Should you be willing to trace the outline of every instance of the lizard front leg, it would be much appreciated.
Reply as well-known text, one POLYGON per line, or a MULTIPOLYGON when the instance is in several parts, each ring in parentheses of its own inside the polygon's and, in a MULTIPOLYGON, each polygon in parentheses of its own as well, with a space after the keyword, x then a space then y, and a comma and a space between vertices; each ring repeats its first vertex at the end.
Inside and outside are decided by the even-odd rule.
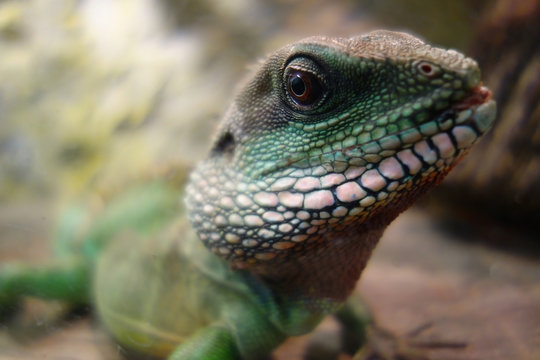
POLYGON ((428 351, 440 348, 462 349, 467 345, 463 342, 447 341, 423 341, 417 338, 423 331, 430 328, 432 324, 425 324, 403 335, 399 335, 376 324, 369 310, 359 295, 353 294, 335 316, 342 326, 343 330, 342 338, 344 351, 349 354, 354 354, 354 360, 430 360, 428 351))
POLYGON ((267 359, 268 354, 276 347, 286 339, 287 335, 266 317, 265 313, 247 303, 239 306, 227 307, 232 304, 224 304, 223 320, 209 325, 201 329, 184 341, 169 355, 168 360, 175 360, 186 359, 193 360, 201 360, 214 359, 219 360, 248 359, 267 359))
POLYGON ((77 257, 71 257, 51 263, 46 266, 31 266, 26 264, 14 263, 3 264, 0 268, 0 314, 7 316, 15 310, 21 298, 25 296, 37 297, 45 299, 54 299, 66 301, 73 304, 84 304, 89 302, 90 295, 90 271, 87 263, 84 259, 77 257))

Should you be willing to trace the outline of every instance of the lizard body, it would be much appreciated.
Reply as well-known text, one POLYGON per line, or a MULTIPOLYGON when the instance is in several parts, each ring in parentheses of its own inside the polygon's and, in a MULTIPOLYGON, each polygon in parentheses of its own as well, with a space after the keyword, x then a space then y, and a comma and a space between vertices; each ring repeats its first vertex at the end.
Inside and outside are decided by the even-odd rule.
MULTIPOLYGON (((211 153, 192 173, 184 197, 189 220, 177 215, 183 212, 182 187, 166 178, 134 187, 118 197, 94 222, 83 243, 82 255, 68 263, 93 283, 92 295, 105 328, 126 348, 136 352, 173 359, 227 359, 264 357, 287 337, 311 331, 323 317, 339 309, 350 294, 373 249, 387 225, 421 195, 438 183, 490 127, 496 112, 489 90, 481 86, 478 64, 455 51, 434 48, 407 34, 379 31, 351 38, 309 38, 281 49, 268 57, 236 97, 222 119, 211 153)), ((0 274, 0 302, 26 294, 37 295, 22 284, 29 278, 27 269, 13 268, 0 274)), ((48 293, 49 297, 79 300, 81 292, 64 276, 66 290, 48 293)), ((82 211, 63 232, 69 233, 88 216, 82 211)), ((47 274, 66 274, 66 267, 56 267, 47 274)), ((44 283, 33 278, 32 284, 44 283)))

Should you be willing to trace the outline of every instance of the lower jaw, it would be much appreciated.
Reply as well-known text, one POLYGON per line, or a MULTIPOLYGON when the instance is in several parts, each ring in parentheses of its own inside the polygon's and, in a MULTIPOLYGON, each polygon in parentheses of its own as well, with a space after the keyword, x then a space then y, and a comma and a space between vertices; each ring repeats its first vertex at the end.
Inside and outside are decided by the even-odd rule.
MULTIPOLYGON (((495 107, 495 103, 492 99, 487 102, 456 112, 454 122, 449 128, 432 135, 425 139, 420 141, 412 146, 413 150, 417 148, 419 143, 425 141, 429 142, 431 146, 438 154, 440 159, 444 160, 451 159, 454 154, 458 152, 469 148, 482 136, 488 131, 492 124, 496 114, 495 107)), ((420 152, 417 154, 421 156, 425 155, 420 152)))
POLYGON ((389 201, 393 192, 399 193, 402 189, 419 186, 419 182, 434 185, 440 181, 463 157, 479 138, 490 128, 495 116, 495 104, 492 100, 457 112, 452 125, 431 135, 427 136, 384 158, 370 166, 359 166, 356 171, 350 171, 356 176, 347 177, 348 181, 340 184, 334 190, 335 201, 339 201, 342 206, 348 208, 348 215, 354 215, 363 213, 375 203, 389 201), (412 186, 412 182, 418 184, 412 186))

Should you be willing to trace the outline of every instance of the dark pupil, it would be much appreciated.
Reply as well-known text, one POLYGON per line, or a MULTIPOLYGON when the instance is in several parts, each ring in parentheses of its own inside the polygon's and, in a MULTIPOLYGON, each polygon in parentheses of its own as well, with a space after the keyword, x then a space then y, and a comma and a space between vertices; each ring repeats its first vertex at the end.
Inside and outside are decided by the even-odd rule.
POLYGON ((323 86, 317 76, 310 72, 298 70, 294 70, 289 73, 287 81, 287 89, 290 97, 295 103, 303 107, 314 105, 323 95, 323 86))
POLYGON ((306 90, 306 86, 304 82, 299 75, 297 75, 291 79, 291 89, 295 96, 301 97, 304 94, 306 90))

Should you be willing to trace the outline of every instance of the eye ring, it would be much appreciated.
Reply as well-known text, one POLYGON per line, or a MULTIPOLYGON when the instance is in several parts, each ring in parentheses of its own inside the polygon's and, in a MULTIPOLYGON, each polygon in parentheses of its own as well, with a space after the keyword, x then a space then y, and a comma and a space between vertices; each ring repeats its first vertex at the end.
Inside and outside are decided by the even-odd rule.
POLYGON ((326 103, 330 94, 329 72, 321 59, 315 59, 309 54, 298 53, 294 55, 287 60, 284 65, 283 72, 281 73, 282 99, 291 110, 303 113, 308 112, 312 113, 322 110, 321 106, 326 103))

